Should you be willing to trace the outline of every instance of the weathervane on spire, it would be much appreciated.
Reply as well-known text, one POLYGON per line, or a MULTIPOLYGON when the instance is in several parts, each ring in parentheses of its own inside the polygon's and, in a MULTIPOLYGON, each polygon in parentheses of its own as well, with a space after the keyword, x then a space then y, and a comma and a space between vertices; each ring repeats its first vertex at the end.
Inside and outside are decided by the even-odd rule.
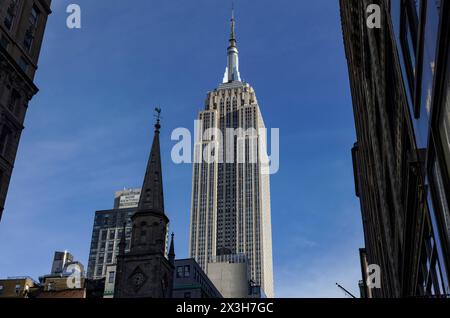
POLYGON ((158 132, 161 127, 160 123, 161 115, 162 110, 161 107, 157 106, 157 108, 156 106, 154 110, 155 112, 154 116, 157 120, 157 124, 156 122, 155 126, 156 129, 158 132))
POLYGON ((155 116, 159 122, 160 118, 161 120, 161 115, 162 109, 158 106, 156 107, 155 108, 155 116))

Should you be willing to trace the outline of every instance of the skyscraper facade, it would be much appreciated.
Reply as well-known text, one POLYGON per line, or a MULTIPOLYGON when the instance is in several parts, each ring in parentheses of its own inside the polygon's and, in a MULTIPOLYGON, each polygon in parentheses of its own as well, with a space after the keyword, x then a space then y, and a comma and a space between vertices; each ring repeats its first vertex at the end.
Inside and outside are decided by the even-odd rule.
POLYGON ((216 89, 208 93, 205 105, 205 110, 200 112, 194 155, 190 238, 190 255, 197 261, 204 271, 208 274, 208 263, 217 256, 229 255, 231 260, 237 254, 245 254, 248 259, 251 280, 262 287, 269 298, 274 295, 273 284, 271 220, 269 175, 267 169, 264 123, 254 89, 242 80, 239 70, 239 58, 235 30, 235 21, 233 12, 228 51, 228 62, 223 81, 216 89))
POLYGON ((67 264, 73 262, 73 255, 67 251, 61 252, 57 251, 55 253, 52 265, 51 274, 54 275, 62 274, 67 264))
POLYGON ((450 260, 450 215, 449 210, 450 194, 449 127, 450 61, 449 56, 450 1, 377 0, 341 0, 340 5, 345 48, 348 63, 357 139, 352 151, 355 177, 356 193, 360 200, 365 237, 364 266, 376 265, 380 266, 381 288, 373 288, 364 281, 365 294, 374 297, 404 297, 419 296, 439 297, 450 294, 449 268, 450 260), (368 22, 375 3, 380 9, 380 27, 372 27, 368 22))
POLYGON ((2 0, 0 4, 0 220, 1 220, 12 172, 22 131, 28 104, 32 98, 39 90, 33 82, 36 70, 45 28, 48 16, 51 12, 50 8, 51 0, 2 0))
POLYGON ((87 277, 91 279, 100 279, 106 276, 108 266, 116 263, 116 259, 119 252, 119 244, 124 225, 125 223, 126 249, 128 252, 131 236, 131 216, 136 212, 140 197, 141 189, 128 189, 115 192, 114 205, 114 209, 108 210, 96 211, 95 216, 90 250, 87 277))

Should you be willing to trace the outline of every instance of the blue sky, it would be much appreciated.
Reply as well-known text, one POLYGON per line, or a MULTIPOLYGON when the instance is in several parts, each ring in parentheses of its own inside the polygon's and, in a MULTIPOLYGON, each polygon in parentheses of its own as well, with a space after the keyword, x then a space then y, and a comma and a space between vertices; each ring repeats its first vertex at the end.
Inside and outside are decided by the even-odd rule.
MULTIPOLYGON (((184 127, 191 129, 208 91, 214 89, 222 79, 225 68, 231 2, 215 0, 121 0, 77 0, 82 9, 82 30, 69 30, 65 25, 67 5, 75 1, 54 0, 42 50, 36 82, 41 90, 30 104, 0 230, 0 277, 29 275, 35 278, 50 271, 53 251, 69 249, 86 267, 95 210, 112 208, 114 191, 127 187, 141 187, 153 132, 153 109, 157 104, 163 107, 162 148, 166 209, 176 236, 176 253, 179 258, 188 256, 189 221, 191 184, 191 165, 173 165, 169 154, 175 142, 169 140, 173 128, 184 127)), ((354 125, 340 23, 338 1, 240 0, 235 3, 242 78, 254 86, 267 128, 280 128, 280 171, 271 178, 271 186, 275 291, 277 297, 344 297, 344 293, 335 287, 336 281, 357 294, 360 272, 358 250, 363 244, 361 217, 354 189, 350 150, 355 140, 354 125)))

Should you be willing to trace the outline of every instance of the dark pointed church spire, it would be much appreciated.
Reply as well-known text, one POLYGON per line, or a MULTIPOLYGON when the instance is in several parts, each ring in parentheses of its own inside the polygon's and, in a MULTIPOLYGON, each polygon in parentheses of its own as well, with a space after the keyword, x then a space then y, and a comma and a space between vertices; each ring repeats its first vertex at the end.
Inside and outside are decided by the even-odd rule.
POLYGON ((153 212, 164 214, 164 206, 163 187, 161 163, 160 146, 159 136, 161 127, 160 120, 161 108, 155 108, 157 120, 155 126, 154 136, 150 156, 148 162, 141 193, 138 209, 138 211, 147 211, 151 210, 153 212))
MULTIPOLYGON (((166 298, 171 297, 173 288, 173 277, 174 267, 166 256, 167 227, 170 221, 164 210, 163 186, 159 136, 161 127, 160 122, 161 108, 155 108, 157 120, 156 120, 154 136, 137 211, 131 216, 132 229, 129 253, 117 257, 117 272, 114 298, 166 298)), ((174 249, 171 249, 171 257, 174 261, 174 249)), ((121 247, 125 246, 122 239, 121 247)))
POLYGON ((172 233, 171 237, 171 241, 168 255, 169 259, 169 261, 173 266, 175 262, 175 258, 174 241, 174 233, 172 233))

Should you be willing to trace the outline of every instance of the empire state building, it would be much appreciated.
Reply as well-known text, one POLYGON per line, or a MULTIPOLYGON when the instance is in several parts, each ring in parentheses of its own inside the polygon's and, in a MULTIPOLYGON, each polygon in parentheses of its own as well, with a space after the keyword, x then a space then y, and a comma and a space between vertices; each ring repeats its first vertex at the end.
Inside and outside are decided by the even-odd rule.
POLYGON ((219 258, 228 259, 231 264, 236 259, 245 258, 248 265, 248 275, 252 282, 260 286, 268 297, 274 297, 273 277, 270 190, 267 155, 265 127, 254 89, 242 80, 239 70, 239 59, 235 29, 234 12, 231 21, 231 32, 229 41, 227 66, 222 83, 215 89, 207 94, 204 110, 200 112, 194 149, 194 155, 190 235, 190 254, 208 274, 208 264, 219 258), (233 132, 230 139, 228 131, 233 132))

